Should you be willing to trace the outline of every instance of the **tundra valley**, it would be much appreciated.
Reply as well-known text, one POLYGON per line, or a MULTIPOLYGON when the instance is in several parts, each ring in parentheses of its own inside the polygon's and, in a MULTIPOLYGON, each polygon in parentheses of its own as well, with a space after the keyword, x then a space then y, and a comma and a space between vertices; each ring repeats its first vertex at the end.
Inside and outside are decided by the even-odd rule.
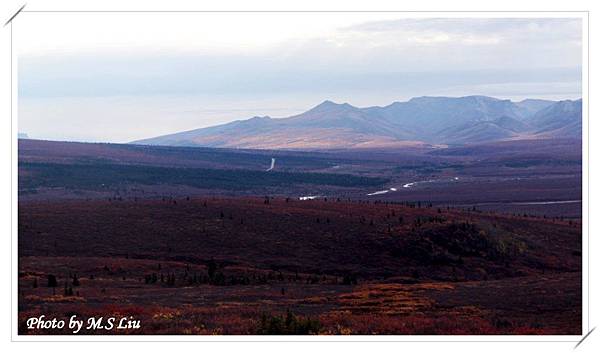
POLYGON ((532 99, 516 102, 481 96, 456 97, 421 97, 380 107, 361 108, 327 101, 304 113, 287 118, 257 117, 221 125, 119 144, 52 141, 21 138, 18 144, 19 333, 24 334, 71 334, 68 328, 29 328, 26 320, 51 313, 56 319, 111 317, 141 322, 119 330, 82 330, 79 334, 356 334, 507 334, 580 335, 582 324, 582 100, 553 101, 532 99))

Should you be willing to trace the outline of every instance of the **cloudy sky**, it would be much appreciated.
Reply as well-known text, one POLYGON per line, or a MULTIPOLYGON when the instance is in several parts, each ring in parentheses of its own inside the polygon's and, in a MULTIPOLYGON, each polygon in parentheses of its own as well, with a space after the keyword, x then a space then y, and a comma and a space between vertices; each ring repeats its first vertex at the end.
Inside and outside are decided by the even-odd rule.
POLYGON ((122 142, 258 116, 284 117, 304 111, 327 99, 359 106, 385 105, 423 95, 452 96, 479 94, 516 100, 527 98, 565 99, 581 97, 582 26, 580 18, 409 18, 399 13, 131 13, 24 13, 14 26, 14 43, 19 55, 19 130, 34 138, 62 140, 122 142))

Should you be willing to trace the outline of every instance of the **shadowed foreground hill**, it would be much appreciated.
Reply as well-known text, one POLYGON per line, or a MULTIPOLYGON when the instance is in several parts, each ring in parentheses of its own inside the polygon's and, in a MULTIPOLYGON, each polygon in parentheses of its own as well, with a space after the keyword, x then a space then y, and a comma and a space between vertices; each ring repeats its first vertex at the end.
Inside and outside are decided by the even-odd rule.
POLYGON ((334 199, 306 201, 279 198, 183 199, 112 201, 29 202, 19 206, 19 317, 21 333, 68 333, 60 330, 26 330, 23 320, 43 310, 66 316, 129 315, 142 320, 142 329, 106 333, 240 334, 581 334, 581 228, 579 223, 430 207, 408 204, 349 202, 334 199))

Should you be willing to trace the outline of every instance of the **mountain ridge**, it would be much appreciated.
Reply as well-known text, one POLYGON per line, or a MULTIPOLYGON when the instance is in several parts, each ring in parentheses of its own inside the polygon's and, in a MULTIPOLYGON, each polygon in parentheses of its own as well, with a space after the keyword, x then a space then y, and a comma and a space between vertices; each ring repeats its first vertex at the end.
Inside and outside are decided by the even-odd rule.
POLYGON ((242 148, 287 149, 308 149, 394 147, 413 145, 434 145, 438 144, 457 145, 512 139, 532 138, 581 137, 581 99, 555 101, 528 99, 517 102, 485 96, 476 95, 461 97, 436 97, 428 96, 416 97, 404 102, 397 101, 385 106, 376 106, 360 108, 347 103, 336 103, 330 100, 326 100, 303 113, 284 118, 273 118, 266 116, 257 116, 220 125, 174 133, 131 142, 135 144, 242 148))

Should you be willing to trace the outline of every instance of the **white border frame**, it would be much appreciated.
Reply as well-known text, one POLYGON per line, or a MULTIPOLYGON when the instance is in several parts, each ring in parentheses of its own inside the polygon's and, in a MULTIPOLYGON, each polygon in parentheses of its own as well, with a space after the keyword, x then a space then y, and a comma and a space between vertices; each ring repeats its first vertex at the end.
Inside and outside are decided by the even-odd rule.
POLYGON ((399 11, 335 11, 331 10, 297 11, 303 12, 394 12, 409 17, 461 17, 518 18, 557 17, 580 18, 582 22, 582 88, 583 110, 582 169, 582 335, 548 335, 540 336, 518 335, 425 335, 421 336, 403 335, 386 335, 376 336, 362 335, 340 336, 282 336, 230 335, 217 336, 159 335, 134 335, 130 336, 118 335, 18 335, 18 200, 17 185, 18 155, 17 151, 18 111, 18 54, 13 50, 13 24, 21 16, 26 16, 28 12, 69 12, 94 12, 105 13, 109 17, 111 12, 146 12, 150 13, 165 12, 173 13, 183 12, 295 12, 290 10, 280 11, 181 11, 139 10, 94 11, 44 10, 38 11, 26 7, 9 25, 11 33, 11 130, 12 134, 11 149, 11 340, 21 342, 182 342, 190 341, 198 342, 571 342, 576 343, 590 331, 589 318, 589 11, 399 11))

